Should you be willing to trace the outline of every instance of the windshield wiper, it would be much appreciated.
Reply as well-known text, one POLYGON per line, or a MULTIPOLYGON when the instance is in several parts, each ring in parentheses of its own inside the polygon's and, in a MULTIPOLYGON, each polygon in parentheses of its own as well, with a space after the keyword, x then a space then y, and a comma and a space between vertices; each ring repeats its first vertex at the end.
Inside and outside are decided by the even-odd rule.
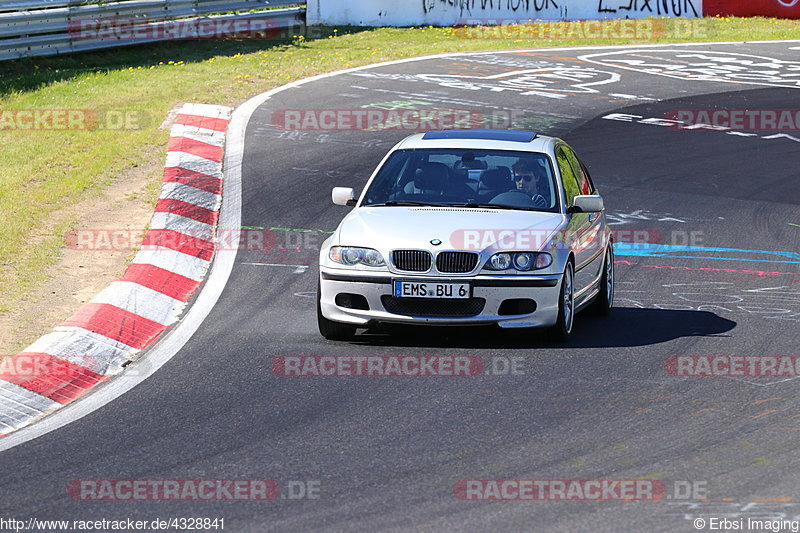
POLYGON ((444 204, 433 203, 429 202, 409 201, 394 201, 390 200, 382 203, 371 204, 367 204, 363 207, 388 206, 423 206, 444 207, 444 204))
POLYGON ((469 202, 464 204, 451 204, 451 207, 479 208, 507 209, 508 210, 536 210, 531 208, 511 206, 501 204, 485 203, 469 202))

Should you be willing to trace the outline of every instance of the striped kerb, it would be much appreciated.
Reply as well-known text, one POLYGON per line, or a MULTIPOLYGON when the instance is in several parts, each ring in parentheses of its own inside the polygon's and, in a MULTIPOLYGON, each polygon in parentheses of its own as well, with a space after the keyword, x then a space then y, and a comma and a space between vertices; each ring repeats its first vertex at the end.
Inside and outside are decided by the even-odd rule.
POLYGON ((24 352, 11 357, 2 364, 7 371, 0 373, 0 380, 4 380, 46 397, 61 404, 69 403, 99 382, 107 378, 103 375, 50 354, 24 352))
POLYGON ((223 132, 226 130, 229 120, 227 119, 203 116, 188 114, 178 114, 175 121, 175 124, 179 124, 198 127, 223 132))
POLYGON ((215 194, 221 194, 222 190, 222 180, 218 178, 199 172, 178 167, 169 167, 164 170, 163 182, 175 182, 187 185, 215 194))
POLYGON ((190 203, 179 200, 171 199, 158 199, 155 210, 157 212, 166 212, 175 213, 182 216, 208 224, 214 224, 217 219, 217 211, 213 211, 190 203))
POLYGON ((162 293, 181 301, 186 302, 201 283, 176 273, 152 265, 144 264, 131 264, 120 279, 120 281, 128 281, 137 283, 141 285, 162 293))
POLYGON ((168 151, 177 151, 195 155, 199 157, 220 163, 222 160, 222 155, 223 151, 222 147, 192 139, 185 137, 171 137, 168 146, 168 151))
POLYGON ((140 356, 140 351, 153 344, 160 334, 177 321, 207 272, 216 247, 214 239, 223 186, 222 175, 223 146, 231 109, 225 107, 202 104, 185 104, 177 116, 171 131, 160 196, 141 248, 120 279, 111 284, 51 332, 41 337, 23 352, 0 360, 0 438, 75 400, 98 384, 122 373, 125 364, 140 356))

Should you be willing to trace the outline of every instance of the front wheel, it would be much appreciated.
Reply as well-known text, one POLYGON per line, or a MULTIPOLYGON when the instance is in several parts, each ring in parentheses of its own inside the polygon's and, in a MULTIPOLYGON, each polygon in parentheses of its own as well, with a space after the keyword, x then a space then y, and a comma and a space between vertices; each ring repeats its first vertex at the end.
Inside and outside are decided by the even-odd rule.
POLYGON ((591 311, 599 315, 605 316, 609 315, 613 306, 615 289, 614 284, 614 257, 612 245, 609 243, 604 262, 603 273, 600 283, 600 290, 591 306, 591 311))
POLYGON ((350 340, 355 334, 356 330, 356 326, 333 321, 324 317, 321 310, 321 289, 318 285, 317 296, 317 312, 318 328, 321 335, 329 340, 350 340))
POLYGON ((556 323, 551 330, 552 336, 556 341, 563 342, 569 339, 573 326, 575 311, 574 286, 574 268, 571 262, 568 262, 563 275, 559 297, 558 318, 556 323))

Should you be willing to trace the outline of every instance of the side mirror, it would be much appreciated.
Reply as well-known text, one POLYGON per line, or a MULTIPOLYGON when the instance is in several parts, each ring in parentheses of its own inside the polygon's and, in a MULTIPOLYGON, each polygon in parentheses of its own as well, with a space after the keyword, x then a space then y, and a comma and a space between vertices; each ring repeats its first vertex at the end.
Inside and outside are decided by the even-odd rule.
POLYGON ((355 196, 354 189, 345 187, 336 187, 332 189, 332 200, 334 204, 338 205, 353 206, 356 204, 356 200, 355 196))
POLYGON ((598 195, 579 195, 574 198, 574 205, 570 208, 569 212, 588 213, 598 213, 604 210, 604 202, 602 196, 598 195))

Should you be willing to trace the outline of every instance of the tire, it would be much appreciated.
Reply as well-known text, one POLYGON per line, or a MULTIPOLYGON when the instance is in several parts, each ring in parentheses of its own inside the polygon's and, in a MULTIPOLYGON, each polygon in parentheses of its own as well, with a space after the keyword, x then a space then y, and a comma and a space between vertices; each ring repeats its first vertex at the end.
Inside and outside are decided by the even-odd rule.
POLYGON ((551 329, 551 337, 558 342, 564 342, 568 340, 573 328, 575 313, 574 282, 574 267, 570 260, 565 269, 562 279, 561 288, 559 294, 558 317, 556 324, 551 329))
POLYGON ((321 289, 318 284, 317 297, 317 317, 319 333, 328 340, 349 340, 354 337, 356 330, 356 326, 333 321, 324 317, 321 310, 321 289))
POLYGON ((603 268, 603 274, 600 283, 600 291, 591 305, 590 310, 593 314, 604 316, 609 316, 613 307, 615 290, 614 273, 614 257, 612 244, 610 243, 606 251, 603 268))

